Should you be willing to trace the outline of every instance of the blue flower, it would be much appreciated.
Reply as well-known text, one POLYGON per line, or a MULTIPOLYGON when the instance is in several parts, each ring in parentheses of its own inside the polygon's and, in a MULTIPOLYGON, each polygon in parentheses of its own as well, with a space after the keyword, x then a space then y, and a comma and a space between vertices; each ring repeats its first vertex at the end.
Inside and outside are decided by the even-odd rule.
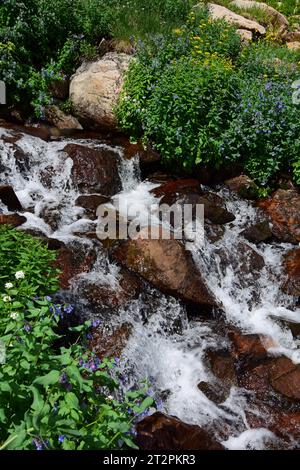
POLYGON ((35 437, 32 441, 33 445, 34 444, 36 448, 36 450, 41 451, 39 450, 44 450, 44 447, 40 439, 36 438, 35 437))
POLYGON ((64 306, 63 311, 64 309, 64 312, 68 314, 72 314, 74 310, 74 307, 72 305, 68 304, 69 305, 64 306))
POLYGON ((68 382, 68 377, 66 373, 64 372, 61 376, 59 381, 60 381, 61 384, 64 384, 68 382))
POLYGON ((63 443, 66 437, 64 436, 66 435, 60 435, 58 438, 58 442, 61 443, 63 443))

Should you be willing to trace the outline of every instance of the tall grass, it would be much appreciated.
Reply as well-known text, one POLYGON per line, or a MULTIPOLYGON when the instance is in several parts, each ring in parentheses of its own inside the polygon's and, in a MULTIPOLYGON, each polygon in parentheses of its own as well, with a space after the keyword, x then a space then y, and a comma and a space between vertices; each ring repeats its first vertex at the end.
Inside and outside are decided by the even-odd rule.
POLYGON ((169 32, 173 28, 184 21, 192 6, 197 3, 197 0, 118 0, 115 9, 115 19, 112 25, 112 36, 119 39, 128 39, 131 37, 143 39, 149 35, 156 34, 164 34, 169 32))

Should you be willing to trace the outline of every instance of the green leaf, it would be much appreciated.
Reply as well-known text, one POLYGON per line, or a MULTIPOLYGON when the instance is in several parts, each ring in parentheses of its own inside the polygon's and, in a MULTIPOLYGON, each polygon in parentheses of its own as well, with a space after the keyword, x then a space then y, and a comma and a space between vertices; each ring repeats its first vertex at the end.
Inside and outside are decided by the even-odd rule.
POLYGON ((68 392, 65 396, 65 400, 66 402, 70 407, 71 408, 75 409, 79 408, 79 401, 76 395, 72 392, 68 392))
POLYGON ((45 387, 58 383, 60 376, 60 372, 56 370, 54 370, 42 377, 37 377, 39 378, 35 379, 33 383, 36 384, 42 385, 45 387))

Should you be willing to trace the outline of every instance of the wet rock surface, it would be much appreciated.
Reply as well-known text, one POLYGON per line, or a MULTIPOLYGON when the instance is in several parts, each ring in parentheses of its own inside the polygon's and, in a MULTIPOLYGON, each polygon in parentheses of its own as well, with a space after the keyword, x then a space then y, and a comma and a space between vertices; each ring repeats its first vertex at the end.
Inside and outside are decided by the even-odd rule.
POLYGON ((161 290, 161 291, 179 298, 187 302, 194 303, 204 307, 213 307, 217 305, 216 301, 206 286, 201 274, 196 267, 193 261, 191 254, 185 250, 182 244, 177 240, 152 239, 150 240, 140 238, 126 241, 112 253, 114 259, 161 290))
POLYGON ((61 270, 59 277, 60 281, 60 285, 62 289, 66 289, 70 288, 71 282, 74 277, 80 274, 89 272, 91 269, 96 259, 96 254, 94 249, 90 246, 83 246, 79 243, 74 243, 73 245, 69 246, 62 247, 59 251, 58 256, 54 264, 57 268, 61 270))
POLYGON ((98 281, 89 281, 83 284, 80 289, 84 296, 90 303, 94 307, 122 308, 127 302, 137 297, 142 290, 142 284, 138 277, 124 269, 119 274, 120 277, 117 285, 112 285, 109 283, 98 281))
POLYGON ((22 206, 18 198, 15 193, 13 188, 9 185, 0 185, 0 199, 3 204, 6 205, 8 210, 11 211, 22 211, 22 206))
POLYGON ((275 192, 272 197, 266 200, 259 201, 258 206, 266 212, 272 223, 272 233, 279 241, 288 242, 296 244, 300 242, 300 196, 298 192, 294 190, 284 190, 280 189, 275 192))
POLYGON ((8 215, 4 214, 0 214, 0 225, 6 225, 6 224, 14 227, 18 227, 25 223, 27 219, 25 218, 27 217, 18 214, 14 214, 8 215))
POLYGON ((283 289, 287 294, 295 296, 300 296, 300 248, 297 248, 288 252, 284 257, 284 268, 287 275, 287 279, 283 285, 283 289))
POLYGON ((177 418, 157 412, 153 415, 142 420, 137 426, 137 436, 136 441, 141 450, 147 450, 183 450, 222 450, 225 448, 218 442, 205 430, 198 426, 184 423, 177 418))
POLYGON ((222 198, 218 197, 212 193, 203 190, 197 180, 188 179, 186 180, 177 180, 169 182, 157 188, 152 191, 155 196, 160 198, 160 204, 166 204, 170 206, 175 204, 183 208, 185 204, 190 204, 193 209, 193 213, 195 214, 197 205, 204 205, 204 218, 209 220, 211 223, 220 225, 232 222, 235 218, 235 216, 227 211, 223 206, 222 208, 223 203, 222 198))
POLYGON ((269 240, 272 236, 272 232, 267 221, 263 221, 255 224, 242 231, 241 234, 242 235, 249 241, 256 244, 269 240))
POLYGON ((132 326, 128 323, 121 324, 122 325, 112 329, 104 326, 97 329, 93 334, 93 338, 90 343, 90 347, 97 355, 101 360, 105 358, 119 358, 131 334, 132 330, 132 326))
POLYGON ((82 191, 88 193, 99 193, 108 196, 115 194, 121 189, 121 184, 118 169, 118 158, 116 153, 107 149, 94 149, 75 144, 68 144, 63 151, 73 160, 72 178, 75 185, 82 191))

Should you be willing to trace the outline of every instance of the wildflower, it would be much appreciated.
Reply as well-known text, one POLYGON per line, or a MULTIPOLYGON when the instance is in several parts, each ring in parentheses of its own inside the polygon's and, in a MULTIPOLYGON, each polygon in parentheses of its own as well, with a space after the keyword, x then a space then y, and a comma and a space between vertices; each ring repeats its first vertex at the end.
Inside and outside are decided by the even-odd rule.
POLYGON ((27 323, 26 323, 23 328, 24 328, 24 329, 27 333, 31 331, 32 327, 27 323))
POLYGON ((3 302, 8 303, 6 302, 11 302, 11 300, 12 300, 10 296, 6 295, 4 296, 3 297, 3 302))
POLYGON ((93 328, 97 328, 101 323, 101 321, 99 320, 94 320, 92 324, 93 328))
POLYGON ((34 438, 32 441, 32 442, 35 446, 37 451, 38 450, 44 450, 43 444, 42 443, 40 439, 34 438))
POLYGON ((18 279, 24 279, 25 277, 25 273, 22 271, 17 271, 15 274, 15 278, 18 279))
POLYGON ((72 314, 74 310, 74 307, 71 305, 65 305, 63 309, 65 313, 70 314, 72 314))
POLYGON ((68 382, 68 378, 66 373, 64 372, 61 376, 59 381, 60 381, 61 384, 64 384, 68 382))
POLYGON ((11 312, 10 317, 10 318, 14 320, 18 320, 19 318, 19 314, 16 312, 11 312))
POLYGON ((50 302, 51 302, 52 298, 49 296, 45 296, 44 300, 50 302))
POLYGON ((269 91, 270 90, 272 86, 270 82, 268 82, 265 86, 266 91, 269 91))
POLYGON ((5 288, 8 289, 12 289, 14 287, 12 283, 9 282, 5 284, 5 288))
POLYGON ((58 438, 58 442, 61 443, 63 443, 65 439, 65 435, 60 435, 58 438))
POLYGON ((113 400, 113 396, 109 395, 107 396, 107 400, 112 401, 113 400))

